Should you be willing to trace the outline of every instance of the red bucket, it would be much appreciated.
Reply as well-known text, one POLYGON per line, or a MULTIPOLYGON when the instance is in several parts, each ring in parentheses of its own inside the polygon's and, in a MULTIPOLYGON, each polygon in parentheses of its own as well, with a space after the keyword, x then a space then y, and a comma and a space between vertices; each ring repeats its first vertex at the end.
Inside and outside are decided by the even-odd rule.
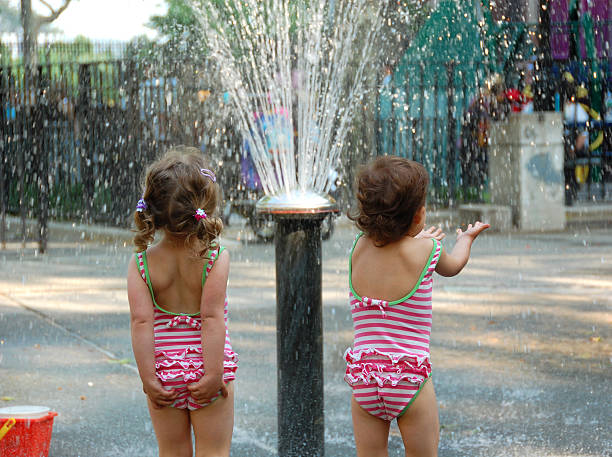
POLYGON ((0 409, 0 456, 5 457, 48 457, 53 425, 53 420, 57 413, 48 410, 50 408, 35 406, 14 406, 0 409))

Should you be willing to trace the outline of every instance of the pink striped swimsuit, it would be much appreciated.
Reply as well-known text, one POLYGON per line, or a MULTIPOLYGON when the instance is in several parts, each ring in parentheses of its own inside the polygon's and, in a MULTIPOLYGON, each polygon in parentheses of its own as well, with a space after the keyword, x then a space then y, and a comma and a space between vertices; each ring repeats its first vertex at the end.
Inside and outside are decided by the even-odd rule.
POLYGON ((429 345, 432 319, 432 296, 433 274, 441 252, 441 244, 433 238, 432 251, 419 279, 411 292, 401 299, 389 302, 384 300, 359 296, 353 289, 351 276, 352 272, 352 256, 356 243, 363 234, 359 234, 353 246, 349 263, 349 296, 354 328, 354 347, 347 349, 344 355, 347 365, 344 379, 353 388, 353 395, 360 406, 369 413, 382 419, 390 421, 402 415, 416 397, 431 373, 429 345))
MULTIPOLYGON (((200 313, 189 314, 185 313, 173 313, 165 310, 156 303, 148 270, 146 251, 136 254, 137 262, 142 278, 148 285, 155 308, 154 315, 155 364, 156 374, 165 390, 176 389, 179 395, 171 407, 193 410, 201 408, 208 404, 197 404, 190 395, 186 385, 200 379, 204 373, 204 362, 202 356, 201 331, 202 327, 200 313)), ((237 369, 237 355, 233 352, 229 337, 227 325, 228 317, 228 304, 226 296, 224 307, 225 331, 224 360, 224 370, 223 379, 226 383, 235 379, 235 373, 237 369)), ((209 260, 203 272, 202 279, 202 287, 219 254, 224 250, 223 246, 216 249, 211 249, 208 254, 209 260)))

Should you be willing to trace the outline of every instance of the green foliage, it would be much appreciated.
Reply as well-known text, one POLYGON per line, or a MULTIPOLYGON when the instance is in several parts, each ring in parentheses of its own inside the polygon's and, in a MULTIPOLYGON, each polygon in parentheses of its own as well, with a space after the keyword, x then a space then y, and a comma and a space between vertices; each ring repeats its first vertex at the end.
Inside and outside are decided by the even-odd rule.
POLYGON ((159 50, 168 56, 173 56, 177 59, 183 59, 187 56, 197 58, 205 55, 205 50, 204 39, 199 21, 196 16, 194 11, 187 0, 164 0, 168 7, 167 11, 165 15, 155 15, 151 17, 148 26, 156 30, 163 38, 164 42, 159 50))
POLYGON ((21 25, 20 12, 17 8, 13 6, 6 0, 0 0, 0 32, 5 33, 15 33, 21 31, 21 25))
MULTIPOLYGON (((112 52, 111 45, 106 46, 100 45, 96 47, 88 38, 82 36, 78 36, 71 42, 53 42, 41 45, 37 48, 37 63, 42 66, 55 65, 66 62, 71 63, 84 63, 106 61, 116 59, 112 52)), ((23 64, 23 60, 21 56, 14 57, 9 46, 0 42, 0 65, 8 65, 19 66, 23 64)))
MULTIPOLYGON (((187 0, 164 0, 168 7, 166 15, 156 15, 151 17, 148 26, 158 31, 165 41, 162 47, 163 51, 178 58, 205 56, 207 51, 205 43, 206 38, 196 11, 191 5, 198 9, 204 14, 208 14, 207 22, 228 39, 229 43, 233 43, 234 52, 238 53, 243 47, 238 44, 242 35, 237 27, 247 28, 250 23, 248 19, 250 15, 259 14, 266 16, 267 12, 263 7, 257 11, 250 11, 245 2, 230 0, 195 0, 191 2, 187 0), (236 20, 240 21, 245 18, 246 24, 236 24, 236 20)), ((310 0, 289 2, 291 24, 290 29, 290 36, 295 37, 297 30, 298 11, 308 15, 307 10, 310 6, 310 0)), ((277 18, 266 18, 265 22, 269 24, 277 18)))
POLYGON ((397 62, 431 14, 431 7, 426 3, 421 0, 398 0, 393 2, 386 11, 385 24, 382 35, 384 54, 382 59, 391 65, 397 62))
MULTIPOLYGON (((486 203, 490 203, 491 201, 490 191, 488 189, 488 184, 485 184, 484 188, 471 186, 464 189, 460 184, 455 193, 455 197, 456 201, 466 203, 478 203, 482 202, 486 203)), ((443 202, 447 197, 448 193, 448 189, 445 188, 443 202)))
POLYGON ((165 0, 168 7, 167 13, 163 16, 159 15, 155 15, 150 18, 149 26, 155 29, 163 36, 173 39, 179 40, 184 38, 185 34, 195 35, 199 35, 198 25, 198 21, 191 7, 185 0, 165 0))
POLYGON ((43 65, 54 64, 65 62, 73 62, 84 63, 100 61, 107 61, 113 59, 113 56, 110 47, 99 47, 96 50, 91 40, 83 36, 78 36, 71 42, 54 42, 50 43, 46 46, 40 46, 38 50, 38 62, 43 65))
POLYGON ((93 45, 90 39, 81 35, 79 35, 74 39, 73 44, 81 53, 89 54, 93 54, 93 45))
MULTIPOLYGON (((66 184, 58 186, 53 186, 50 190, 48 199, 50 206, 50 216, 56 220, 63 220, 72 219, 82 215, 85 203, 84 198, 84 189, 82 183, 78 182, 73 184, 66 184)), ((110 188, 98 188, 94 193, 92 205, 93 212, 96 220, 104 220, 107 216, 108 211, 111 206, 113 196, 110 188)), ((24 185, 24 201, 26 202, 27 212, 31 217, 37 215, 40 202, 39 187, 31 182, 24 185)), ((16 215, 20 214, 19 193, 19 188, 16 181, 10 182, 8 197, 8 205, 9 213, 16 215)))
POLYGON ((132 39, 127 46, 126 53, 125 57, 129 60, 140 62, 147 62, 153 59, 153 57, 156 51, 156 46, 154 42, 150 40, 145 36, 139 36, 132 39))
POLYGON ((12 59, 10 48, 1 42, 0 43, 0 65, 7 65, 11 63, 12 59))

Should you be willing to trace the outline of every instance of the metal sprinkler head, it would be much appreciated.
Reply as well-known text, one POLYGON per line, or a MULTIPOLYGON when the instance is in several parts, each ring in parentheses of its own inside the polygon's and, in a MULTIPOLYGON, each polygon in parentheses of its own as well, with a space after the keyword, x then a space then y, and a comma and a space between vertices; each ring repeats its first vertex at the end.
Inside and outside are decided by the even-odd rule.
POLYGON ((330 213, 339 211, 335 200, 330 196, 321 194, 311 191, 305 191, 297 190, 290 193, 285 193, 277 195, 270 195, 262 198, 257 202, 256 207, 257 212, 264 214, 269 214, 277 216, 308 218, 309 216, 316 217, 322 214, 330 213))

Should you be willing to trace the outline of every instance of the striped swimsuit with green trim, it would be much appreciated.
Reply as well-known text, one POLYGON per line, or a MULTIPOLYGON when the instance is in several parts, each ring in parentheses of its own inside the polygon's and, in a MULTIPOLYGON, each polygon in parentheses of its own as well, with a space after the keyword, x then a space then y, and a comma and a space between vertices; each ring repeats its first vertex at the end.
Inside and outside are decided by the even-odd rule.
MULTIPOLYGON (((428 260, 413 290, 403 298, 391 302, 379 299, 359 296, 353 289, 351 276, 352 272, 352 260, 349 261, 349 298, 353 320, 354 336, 354 346, 346 350, 344 357, 347 363, 345 381, 353 388, 353 395, 360 406, 369 413, 382 419, 390 421, 404 413, 429 378, 431 373, 429 345, 432 321, 432 296, 433 274, 441 252, 441 244, 433 238, 433 246, 428 260)), ((356 244, 361 234, 356 239, 350 255, 351 259, 356 244)))
MULTIPOLYGON (((178 397, 171 406, 177 408, 193 410, 201 408, 208 404, 201 405, 196 403, 190 395, 186 385, 196 381, 204 375, 205 363, 202 357, 202 327, 200 313, 173 313, 166 310, 157 304, 149 275, 146 254, 146 250, 136 254, 136 260, 143 280, 147 283, 154 305, 154 330, 156 375, 166 390, 175 389, 178 393, 178 397)), ((223 378, 225 382, 234 381, 237 368, 237 356, 232 349, 227 326, 228 316, 228 302, 226 297, 224 305, 225 334, 224 355, 224 371, 223 378)), ((219 254, 223 251, 224 247, 219 247, 208 252, 208 261, 202 275, 202 287, 219 254)))

